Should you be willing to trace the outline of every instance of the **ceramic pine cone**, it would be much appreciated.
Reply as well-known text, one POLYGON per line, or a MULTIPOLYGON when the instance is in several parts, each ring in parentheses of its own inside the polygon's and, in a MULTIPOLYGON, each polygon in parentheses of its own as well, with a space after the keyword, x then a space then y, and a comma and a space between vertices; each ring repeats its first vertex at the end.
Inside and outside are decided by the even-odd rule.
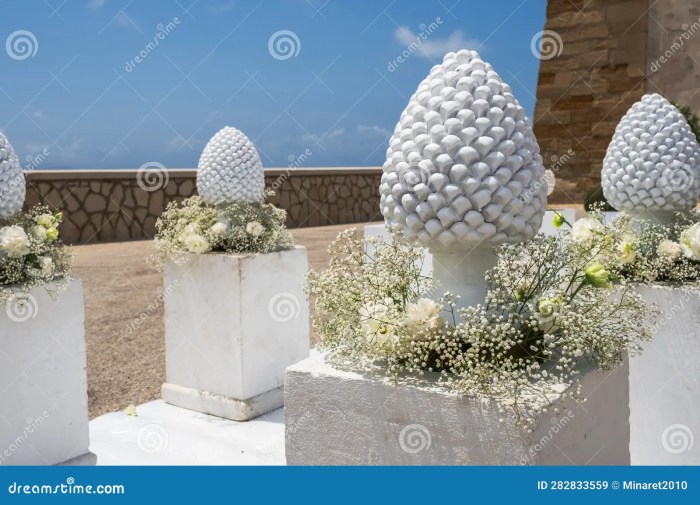
POLYGON ((602 186, 605 197, 613 207, 619 210, 643 209, 673 211, 695 208, 700 191, 700 149, 693 133, 681 112, 660 94, 647 94, 630 108, 617 126, 604 159, 602 173, 602 186))
POLYGON ((212 205, 237 202, 246 203, 252 203, 262 200, 264 193, 264 170, 257 150, 251 141, 240 131, 231 127, 225 127, 214 135, 208 143, 203 151, 199 161, 197 175, 197 188, 200 195, 205 202, 212 205))
POLYGON ((434 66, 427 77, 421 82, 401 116, 389 145, 380 188, 382 212, 388 224, 400 227, 406 237, 433 249, 470 249, 483 241, 492 244, 530 240, 539 230, 546 207, 546 184, 543 179, 544 169, 536 140, 524 110, 497 73, 473 51, 463 50, 446 55, 442 64, 434 66))
POLYGON ((21 210, 24 202, 26 189, 23 171, 18 158, 11 145, 8 139, 0 131, 0 217, 7 218, 21 210))

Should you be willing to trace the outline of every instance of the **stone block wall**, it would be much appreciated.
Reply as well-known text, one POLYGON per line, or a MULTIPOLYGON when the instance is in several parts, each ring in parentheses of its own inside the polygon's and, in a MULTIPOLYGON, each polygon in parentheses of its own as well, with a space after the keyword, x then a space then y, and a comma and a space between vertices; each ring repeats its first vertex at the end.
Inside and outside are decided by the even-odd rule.
POLYGON ((582 202, 587 190, 599 184, 603 158, 617 123, 631 105, 647 93, 659 93, 671 100, 700 111, 700 57, 696 57, 700 52, 700 3, 695 0, 548 0, 545 28, 558 51, 547 52, 541 60, 534 118, 534 129, 547 166, 557 173, 557 189, 550 200, 555 203, 582 202))
MULTIPOLYGON (((195 170, 175 169, 145 177, 136 170, 61 170, 31 171, 26 174, 27 186, 26 206, 43 203, 64 213, 61 235, 67 243, 75 244, 146 239, 154 238, 156 220, 169 202, 186 198, 196 193, 195 170)), ((287 210, 289 228, 363 222, 381 219, 378 190, 382 168, 358 168, 269 169, 265 171, 266 184, 277 192, 272 202, 287 210)))

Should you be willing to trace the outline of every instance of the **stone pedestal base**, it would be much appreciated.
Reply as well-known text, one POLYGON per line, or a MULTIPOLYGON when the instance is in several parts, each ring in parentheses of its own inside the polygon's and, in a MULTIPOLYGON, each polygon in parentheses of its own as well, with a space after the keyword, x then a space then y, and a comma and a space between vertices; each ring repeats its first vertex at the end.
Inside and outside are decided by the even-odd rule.
POLYGON ((189 255, 183 264, 167 263, 164 271, 165 301, 166 382, 161 390, 164 401, 174 405, 238 421, 247 420, 279 408, 283 403, 282 386, 286 367, 309 355, 309 311, 303 288, 304 276, 308 268, 306 250, 301 246, 291 250, 267 254, 230 255, 224 254, 189 255))
POLYGON ((285 381, 286 445, 287 464, 292 465, 629 465, 628 363, 613 371, 590 371, 581 377, 582 393, 587 399, 583 406, 571 400, 556 401, 537 419, 533 434, 515 424, 512 419, 499 420, 503 417, 494 401, 456 395, 439 386, 431 379, 411 385, 396 385, 378 374, 340 371, 325 363, 322 356, 314 356, 288 368, 285 381))
POLYGON ((643 353, 630 360, 630 389, 631 463, 638 465, 700 465, 700 288, 657 286, 638 286, 637 290, 647 302, 657 304, 661 309, 662 314, 652 341, 645 343, 643 353))
POLYGON ((0 465, 57 465, 88 454, 88 414, 83 294, 80 280, 74 279, 68 289, 61 294, 58 301, 53 301, 43 288, 37 288, 26 298, 19 299, 0 308, 0 465))

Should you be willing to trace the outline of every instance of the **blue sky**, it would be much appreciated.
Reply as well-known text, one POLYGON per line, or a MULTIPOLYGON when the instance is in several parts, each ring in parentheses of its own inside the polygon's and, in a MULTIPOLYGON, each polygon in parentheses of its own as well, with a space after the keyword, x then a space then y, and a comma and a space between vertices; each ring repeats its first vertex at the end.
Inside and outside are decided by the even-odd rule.
POLYGON ((134 168, 153 161, 170 168, 195 167, 206 141, 225 125, 238 127, 254 140, 266 167, 286 166, 306 152, 303 166, 370 166, 383 164, 387 140, 412 92, 445 52, 465 47, 476 50, 496 68, 531 116, 534 107, 538 60, 530 51, 532 37, 543 28, 546 0, 426 0, 420 1, 392 0, 4 0, 0 36, 0 73, 0 129, 7 135, 24 164, 32 168, 134 168), (400 63, 398 58, 422 31, 426 39, 400 63))

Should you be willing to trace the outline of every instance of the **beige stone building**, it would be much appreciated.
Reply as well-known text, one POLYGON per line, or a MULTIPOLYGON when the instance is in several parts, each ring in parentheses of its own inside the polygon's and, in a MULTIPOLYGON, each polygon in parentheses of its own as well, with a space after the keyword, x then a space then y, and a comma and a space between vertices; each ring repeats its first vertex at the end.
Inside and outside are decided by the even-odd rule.
POLYGON ((599 184, 601 167, 607 146, 619 120, 629 107, 645 93, 657 92, 674 101, 700 112, 700 0, 548 0, 547 14, 538 83, 534 127, 546 164, 557 172, 557 189, 551 199, 555 203, 581 202, 587 190, 599 184))

